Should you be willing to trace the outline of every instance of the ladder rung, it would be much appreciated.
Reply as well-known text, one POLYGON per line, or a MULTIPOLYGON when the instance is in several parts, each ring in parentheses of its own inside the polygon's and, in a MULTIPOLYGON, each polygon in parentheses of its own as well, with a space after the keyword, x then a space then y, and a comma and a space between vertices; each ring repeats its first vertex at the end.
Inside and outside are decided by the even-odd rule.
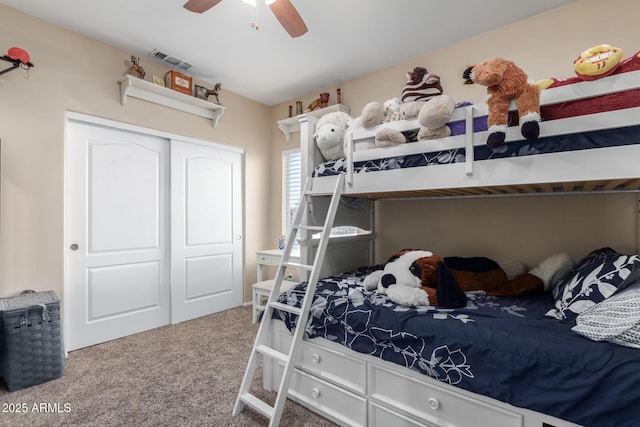
POLYGON ((331 196, 332 194, 331 192, 323 191, 318 191, 311 190, 303 192, 304 197, 305 196, 317 197, 324 196, 331 196))
POLYGON ((245 393, 240 396, 240 398, 243 402, 254 408, 270 419, 272 418, 274 412, 274 408, 250 393, 245 393))
POLYGON ((302 312, 301 308, 277 302, 272 302, 270 305, 272 308, 298 315, 300 315, 302 312))
POLYGON ((309 270, 310 272, 313 268, 313 265, 309 265, 297 263, 293 263, 287 262, 288 263, 283 263, 284 266, 297 269, 309 270))
POLYGON ((313 231, 324 231, 324 227, 322 226, 304 225, 300 225, 295 228, 313 231))
POLYGON ((264 355, 281 362, 286 364, 290 358, 285 354, 265 345, 260 345, 256 347, 256 351, 264 355))

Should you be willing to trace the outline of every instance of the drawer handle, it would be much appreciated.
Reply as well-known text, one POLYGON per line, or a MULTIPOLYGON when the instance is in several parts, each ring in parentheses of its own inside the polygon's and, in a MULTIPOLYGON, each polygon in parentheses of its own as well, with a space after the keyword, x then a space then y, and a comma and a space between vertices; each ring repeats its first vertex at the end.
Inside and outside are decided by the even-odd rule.
POLYGON ((319 389, 317 388, 312 388, 312 395, 314 398, 318 398, 320 395, 321 394, 319 389))
POLYGON ((428 406, 433 410, 437 410, 438 409, 440 405, 439 401, 435 398, 429 398, 427 404, 428 402, 428 406))
POLYGON ((321 359, 320 355, 315 353, 313 354, 312 355, 312 361, 315 363, 319 363, 321 359))

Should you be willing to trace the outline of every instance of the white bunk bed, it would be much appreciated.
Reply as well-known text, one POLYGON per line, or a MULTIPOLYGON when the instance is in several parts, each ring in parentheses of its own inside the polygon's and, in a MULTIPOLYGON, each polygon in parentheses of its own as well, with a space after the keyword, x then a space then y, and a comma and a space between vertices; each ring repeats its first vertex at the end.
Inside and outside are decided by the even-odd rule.
MULTIPOLYGON (((512 158, 507 161, 499 158, 479 161, 474 158, 472 147, 484 147, 488 132, 468 132, 475 118, 487 116, 486 103, 458 108, 451 120, 465 120, 467 133, 439 140, 413 142, 393 147, 354 151, 359 141, 372 139, 378 128, 356 130, 347 137, 346 162, 346 184, 344 194, 370 198, 408 197, 412 196, 475 195, 553 192, 590 191, 596 189, 638 189, 640 172, 634 160, 640 151, 640 145, 632 145, 527 156, 512 158), (357 162, 459 148, 465 150, 464 162, 394 170, 356 173, 354 166, 357 162)), ((595 80, 547 89, 541 93, 541 107, 549 106, 563 102, 576 101, 621 92, 631 91, 640 87, 640 70, 595 80)), ((542 122, 540 138, 633 126, 640 124, 640 107, 636 107, 542 122)), ((313 134, 308 132, 314 119, 310 117, 306 126, 301 126, 301 148, 306 159, 303 165, 308 173, 323 162, 320 152, 314 147, 313 134)), ((321 191, 330 189, 336 177, 324 176, 313 179, 314 190, 321 191)), ((418 128, 415 120, 394 122, 380 126, 405 130, 418 128)), ((518 127, 509 127, 507 133, 507 143, 523 140, 518 127)))
MULTIPOLYGON (((472 105, 457 109, 453 120, 465 120, 466 133, 441 140, 408 143, 394 148, 357 150, 358 143, 372 139, 377 129, 359 130, 347 137, 345 194, 370 201, 361 212, 347 210, 337 225, 359 222, 358 226, 373 231, 369 239, 356 241, 364 251, 352 250, 346 238, 340 242, 349 249, 333 252, 330 245, 326 258, 328 266, 321 277, 339 273, 371 263, 374 242, 372 200, 383 198, 507 195, 601 191, 640 191, 640 107, 636 106, 546 121, 542 121, 540 139, 562 135, 572 135, 625 128, 628 134, 619 142, 596 148, 584 148, 515 157, 475 160, 473 147, 484 147, 488 132, 472 132, 474 118, 486 115, 486 105, 472 105), (356 169, 359 162, 410 154, 458 149, 459 162, 370 172, 356 169), (353 258, 352 253, 367 253, 353 258)), ((342 425, 383 426, 480 426, 563 427, 581 425, 542 412, 515 405, 452 385, 374 355, 363 354, 319 336, 303 342, 289 393, 290 397, 322 415, 342 425)), ((593 81, 556 87, 542 92, 541 105, 548 106, 629 91, 635 99, 640 99, 640 71, 631 71, 593 81)), ((300 132, 304 176, 312 177, 316 166, 324 161, 313 140, 314 117, 301 116, 300 132)), ((290 333, 284 322, 277 321, 272 331, 273 347, 285 352, 290 342, 290 333)), ((264 360, 264 388, 271 391, 277 385, 281 366, 264 360)), ((335 182, 336 176, 321 176, 312 178, 314 191, 329 193, 335 182)), ((521 140, 518 127, 510 127, 507 136, 508 145, 521 140)), ((635 409, 626 416, 629 425, 640 425, 640 410, 635 409)), ((402 130, 418 127, 414 121, 384 124, 402 130)), ((640 351, 607 343, 606 352, 633 351, 640 357, 640 351)), ((608 408, 601 408, 601 425, 608 425, 608 408)), ((636 357, 635 382, 640 384, 640 358, 636 357)), ((312 259, 313 250, 303 245, 303 258, 312 259)), ((603 350, 594 343, 594 353, 603 350)))

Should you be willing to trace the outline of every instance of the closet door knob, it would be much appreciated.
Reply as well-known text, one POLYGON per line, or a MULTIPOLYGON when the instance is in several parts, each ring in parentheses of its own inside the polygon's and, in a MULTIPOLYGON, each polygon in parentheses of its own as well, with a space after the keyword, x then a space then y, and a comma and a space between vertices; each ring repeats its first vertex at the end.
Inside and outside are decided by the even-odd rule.
POLYGON ((71 244, 70 247, 71 250, 75 251, 79 249, 79 245, 75 243, 73 244, 71 244))

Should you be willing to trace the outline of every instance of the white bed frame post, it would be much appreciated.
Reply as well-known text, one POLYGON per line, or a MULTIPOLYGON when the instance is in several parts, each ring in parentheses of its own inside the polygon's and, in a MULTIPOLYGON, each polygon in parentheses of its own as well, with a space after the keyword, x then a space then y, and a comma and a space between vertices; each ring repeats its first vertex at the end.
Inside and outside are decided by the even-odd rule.
POLYGON ((473 106, 470 106, 465 108, 465 171, 466 175, 470 177, 473 175, 474 155, 474 122, 475 110, 473 106))
POLYGON ((637 199, 636 220, 636 254, 640 254, 640 192, 639 192, 637 193, 636 194, 637 199))
MULTIPOLYGON (((298 119, 300 126, 301 173, 301 178, 304 180, 311 176, 316 163, 316 156, 321 155, 314 142, 314 134, 318 118, 307 114, 302 114, 298 119)), ((312 233, 305 229, 300 229, 300 262, 303 264, 312 264, 314 257, 313 247, 311 243, 312 233)), ((309 272, 304 270, 299 271, 301 281, 307 281, 309 278, 309 272)), ((303 217, 302 224, 309 225, 309 218, 312 214, 310 209, 303 217)))
POLYGON ((301 158, 302 162, 301 167, 301 177, 309 177, 314 169, 315 165, 321 163, 321 161, 318 157, 322 155, 314 142, 314 138, 313 136, 318 119, 311 115, 305 114, 298 117, 300 125, 300 142, 301 158))

